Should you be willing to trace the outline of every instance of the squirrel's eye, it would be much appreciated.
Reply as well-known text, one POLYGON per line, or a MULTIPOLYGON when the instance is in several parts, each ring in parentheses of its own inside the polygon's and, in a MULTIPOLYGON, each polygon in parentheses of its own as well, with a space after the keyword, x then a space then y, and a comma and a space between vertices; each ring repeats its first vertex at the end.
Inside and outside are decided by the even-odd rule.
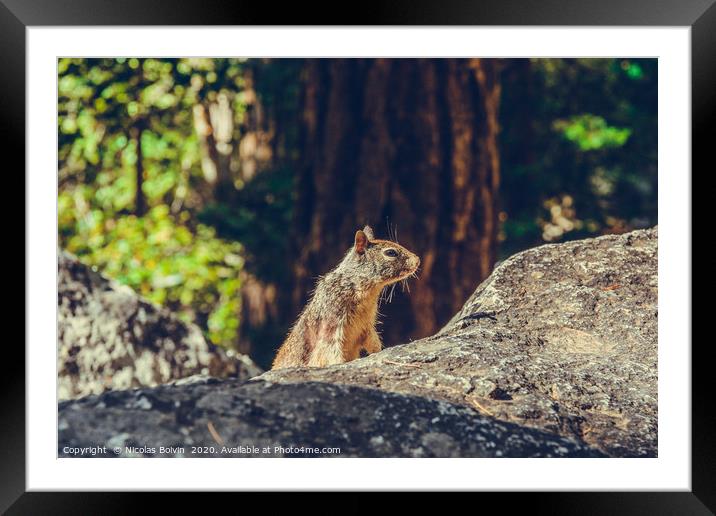
POLYGON ((383 253, 385 256, 393 258, 398 256, 398 254, 397 250, 393 249, 386 249, 383 253))

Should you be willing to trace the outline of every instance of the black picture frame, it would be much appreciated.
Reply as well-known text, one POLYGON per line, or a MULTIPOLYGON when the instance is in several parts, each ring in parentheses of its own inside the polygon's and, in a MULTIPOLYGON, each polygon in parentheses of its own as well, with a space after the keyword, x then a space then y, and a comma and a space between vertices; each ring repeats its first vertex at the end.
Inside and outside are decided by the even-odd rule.
MULTIPOLYGON (((273 5, 257 2, 207 0, 174 2, 167 0, 0 0, 0 121, 2 155, 16 157, 15 170, 24 170, 25 122, 25 83, 26 29, 31 26, 134 25, 429 25, 691 26, 692 120, 692 169, 706 169, 716 108, 716 0, 540 0, 487 0, 468 2, 445 0, 435 2, 402 0, 389 3, 363 2, 352 10, 299 2, 273 5)), ((708 341, 702 340, 692 345, 692 492, 542 493, 511 494, 498 502, 504 508, 525 503, 534 512, 578 514, 710 514, 716 511, 716 445, 712 435, 715 430, 708 341)), ((0 450, 0 511, 8 510, 8 514, 85 514, 125 513, 137 505, 136 495, 117 493, 25 493, 26 454, 25 427, 25 352, 19 345, 5 347, 5 366, 0 378, 0 395, 3 399, 0 450)), ((356 502, 345 505, 355 510, 371 507, 356 495, 356 502)), ((183 504, 183 498, 174 494, 170 500, 183 504)), ((25 267, 25 276, 33 273, 25 267)))

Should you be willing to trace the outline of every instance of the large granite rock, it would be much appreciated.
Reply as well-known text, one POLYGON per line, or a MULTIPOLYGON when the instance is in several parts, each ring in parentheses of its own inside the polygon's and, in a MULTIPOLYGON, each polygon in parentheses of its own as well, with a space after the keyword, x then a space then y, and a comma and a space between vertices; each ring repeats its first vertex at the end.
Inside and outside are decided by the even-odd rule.
POLYGON ((200 373, 221 377, 235 377, 247 379, 263 372, 248 357, 218 348, 206 340, 197 326, 185 323, 165 309, 159 308, 136 295, 132 290, 106 278, 80 262, 69 253, 60 250, 58 269, 58 393, 60 399, 68 399, 106 391, 144 386, 153 386, 200 373))
POLYGON ((600 453, 572 440, 546 432, 495 420, 458 405, 425 398, 354 386, 308 382, 286 385, 262 381, 245 383, 207 379, 195 383, 129 391, 112 392, 60 404, 60 456, 69 456, 83 448, 98 447, 94 452, 98 457, 331 457, 600 457, 600 453))
POLYGON ((65 446, 108 446, 127 443, 162 446, 182 445, 275 446, 339 447, 343 456, 587 456, 654 457, 657 453, 657 228, 620 235, 538 247, 516 255, 499 265, 466 303, 463 309, 435 336, 391 348, 351 363, 322 369, 291 369, 268 372, 245 383, 216 380, 109 394, 60 404, 60 456, 65 446))
POLYGON ((435 336, 392 348, 346 365, 324 369, 275 371, 261 377, 277 382, 317 381, 371 386, 389 391, 438 399, 467 406, 500 420, 545 430, 578 439, 612 456, 657 456, 657 228, 621 235, 543 246, 516 255, 503 262, 466 302, 462 310, 435 336))

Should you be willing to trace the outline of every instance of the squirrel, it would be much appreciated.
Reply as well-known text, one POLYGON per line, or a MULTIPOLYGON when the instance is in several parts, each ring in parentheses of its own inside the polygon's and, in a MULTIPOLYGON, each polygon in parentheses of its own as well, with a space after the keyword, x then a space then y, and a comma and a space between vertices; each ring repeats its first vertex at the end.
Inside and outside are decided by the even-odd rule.
POLYGON ((319 279, 311 298, 278 351, 272 366, 272 370, 291 367, 323 367, 347 362, 359 358, 362 348, 369 354, 382 350, 382 342, 375 328, 379 298, 384 287, 414 275, 420 264, 420 258, 395 242, 376 239, 369 225, 355 233, 354 244, 337 267, 319 279))

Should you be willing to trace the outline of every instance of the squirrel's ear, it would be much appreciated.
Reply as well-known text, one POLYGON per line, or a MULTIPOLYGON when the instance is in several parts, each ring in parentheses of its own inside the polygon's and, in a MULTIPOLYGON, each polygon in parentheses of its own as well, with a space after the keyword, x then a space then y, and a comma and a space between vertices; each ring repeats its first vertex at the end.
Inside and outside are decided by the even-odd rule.
POLYGON ((366 225, 362 230, 365 234, 369 241, 375 240, 374 235, 372 228, 370 226, 366 225))
POLYGON ((355 242, 354 246, 355 250, 358 254, 363 254, 368 245, 368 238, 364 231, 358 230, 355 235, 355 242))

